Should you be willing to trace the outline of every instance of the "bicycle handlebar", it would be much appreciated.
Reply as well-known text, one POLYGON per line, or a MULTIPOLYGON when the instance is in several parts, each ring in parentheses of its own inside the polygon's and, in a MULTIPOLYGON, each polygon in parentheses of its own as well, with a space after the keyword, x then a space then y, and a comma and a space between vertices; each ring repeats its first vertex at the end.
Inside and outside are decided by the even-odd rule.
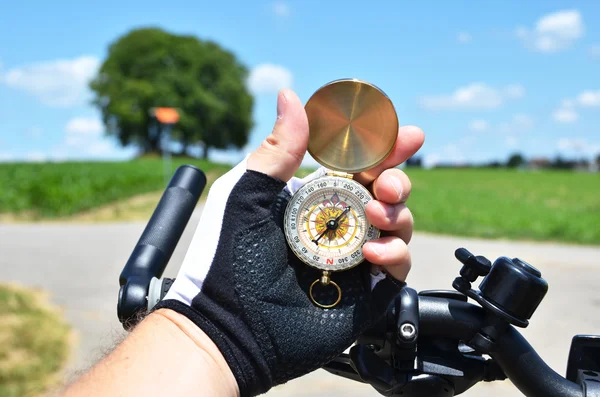
POLYGON ((501 339, 497 341, 496 349, 489 354, 495 360, 515 386, 526 396, 565 397, 580 397, 584 396, 581 386, 564 378, 549 367, 520 333, 514 327, 510 327, 501 339))
POLYGON ((149 283, 153 277, 160 278, 186 226, 206 184, 206 177, 200 169, 190 165, 183 165, 176 170, 124 268, 119 277, 120 291, 117 311, 119 319, 127 327, 133 325, 137 314, 145 304, 148 292, 149 283))
MULTIPOLYGON (((583 396, 581 387, 559 375, 547 365, 528 342, 514 327, 510 326, 506 332, 497 340, 495 346, 489 354, 494 359, 517 388, 527 396, 538 397, 579 397, 583 396)), ((419 297, 419 312, 420 330, 424 336, 444 337, 464 341, 472 340, 483 324, 485 313, 483 309, 469 303, 448 299, 428 297, 419 297)))

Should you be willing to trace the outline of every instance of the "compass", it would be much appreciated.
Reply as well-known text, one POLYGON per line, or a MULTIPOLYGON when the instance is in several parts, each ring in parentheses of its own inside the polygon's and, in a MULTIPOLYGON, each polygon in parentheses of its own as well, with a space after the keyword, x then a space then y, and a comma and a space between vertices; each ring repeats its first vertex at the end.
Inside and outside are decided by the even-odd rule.
POLYGON ((392 103, 382 90, 372 84, 355 79, 343 79, 328 83, 315 92, 305 106, 309 124, 309 136, 308 151, 315 160, 326 168, 326 174, 309 181, 296 191, 288 203, 285 214, 284 231, 289 247, 303 263, 323 271, 322 276, 311 284, 308 294, 315 305, 325 308, 335 307, 341 300, 342 290, 332 279, 333 273, 350 269, 365 261, 362 248, 366 242, 379 237, 380 231, 368 222, 366 215, 366 205, 373 198, 367 188, 353 179, 354 174, 367 170, 381 163, 390 153, 395 145, 398 132, 398 119, 392 103), (318 284, 337 288, 337 300, 331 304, 324 304, 317 301, 313 294, 313 288, 318 284))

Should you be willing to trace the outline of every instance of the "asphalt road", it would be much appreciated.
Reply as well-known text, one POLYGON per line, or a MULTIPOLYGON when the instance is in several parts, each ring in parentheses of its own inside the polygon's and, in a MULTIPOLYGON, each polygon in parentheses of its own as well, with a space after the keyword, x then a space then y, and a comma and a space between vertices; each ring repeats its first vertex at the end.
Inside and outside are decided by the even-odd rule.
MULTIPOLYGON (((9 281, 42 288, 50 292, 53 301, 64 309, 65 316, 77 331, 78 341, 65 376, 66 382, 94 363, 124 335, 116 316, 118 276, 146 223, 130 223, 89 225, 85 224, 42 224, 0 225, 0 281, 9 281)), ((585 333, 600 333, 600 247, 586 247, 549 244, 497 241, 435 236, 417 233, 412 242, 413 268, 408 281, 410 286, 418 290, 448 288, 461 267, 452 255, 456 248, 463 247, 492 259, 502 255, 519 257, 539 268, 550 286, 549 292, 532 319, 530 326, 522 332, 551 367, 562 375, 565 371, 570 341, 573 335, 585 333)), ((313 373, 272 390, 269 396, 379 396, 371 387, 342 379, 319 370, 313 373)), ((508 381, 479 385, 463 395, 493 397, 521 395, 508 381)), ((166 276, 175 276, 199 218, 198 211, 193 217, 185 232, 166 272, 166 276)))

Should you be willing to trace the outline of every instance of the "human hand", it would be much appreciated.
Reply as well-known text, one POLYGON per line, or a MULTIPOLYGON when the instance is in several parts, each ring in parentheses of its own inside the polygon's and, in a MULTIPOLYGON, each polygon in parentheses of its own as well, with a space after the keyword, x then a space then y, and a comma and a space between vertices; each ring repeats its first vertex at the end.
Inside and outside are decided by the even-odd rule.
MULTIPOLYGON (((364 245, 363 250, 367 263, 335 275, 343 294, 343 300, 333 309, 323 309, 315 306, 308 297, 308 286, 321 273, 301 263, 288 248, 283 232, 281 218, 290 195, 305 182, 293 177, 307 151, 308 125, 304 108, 294 92, 286 90, 278 96, 278 118, 273 132, 250 157, 214 183, 209 194, 198 228, 177 278, 168 294, 156 308, 169 308, 185 315, 197 324, 218 346, 235 376, 242 396, 264 393, 270 388, 319 368, 350 346, 358 336, 383 315, 389 303, 403 286, 410 267, 410 256, 406 246, 412 234, 412 217, 404 204, 410 192, 410 182, 403 172, 393 168, 414 154, 423 143, 423 133, 415 127, 401 127, 395 149, 381 165, 355 176, 357 181, 369 187, 375 198, 367 205, 367 216, 372 224, 384 231, 385 236, 364 245), (382 268, 386 272, 373 274, 369 270, 369 262, 382 268)), ((312 177, 325 172, 321 168, 312 177)))

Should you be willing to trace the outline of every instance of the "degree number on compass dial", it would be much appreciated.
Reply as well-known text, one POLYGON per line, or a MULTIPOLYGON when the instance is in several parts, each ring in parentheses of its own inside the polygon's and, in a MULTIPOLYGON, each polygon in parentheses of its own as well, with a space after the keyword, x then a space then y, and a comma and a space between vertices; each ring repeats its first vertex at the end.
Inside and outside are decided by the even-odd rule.
POLYGON ((364 186, 348 178, 329 176, 324 176, 309 182, 300 188, 290 200, 286 209, 284 225, 285 235, 291 249, 304 263, 322 270, 331 271, 339 271, 351 268, 361 263, 364 259, 362 248, 364 243, 380 236, 379 230, 370 224, 366 217, 365 207, 372 197, 364 186))

